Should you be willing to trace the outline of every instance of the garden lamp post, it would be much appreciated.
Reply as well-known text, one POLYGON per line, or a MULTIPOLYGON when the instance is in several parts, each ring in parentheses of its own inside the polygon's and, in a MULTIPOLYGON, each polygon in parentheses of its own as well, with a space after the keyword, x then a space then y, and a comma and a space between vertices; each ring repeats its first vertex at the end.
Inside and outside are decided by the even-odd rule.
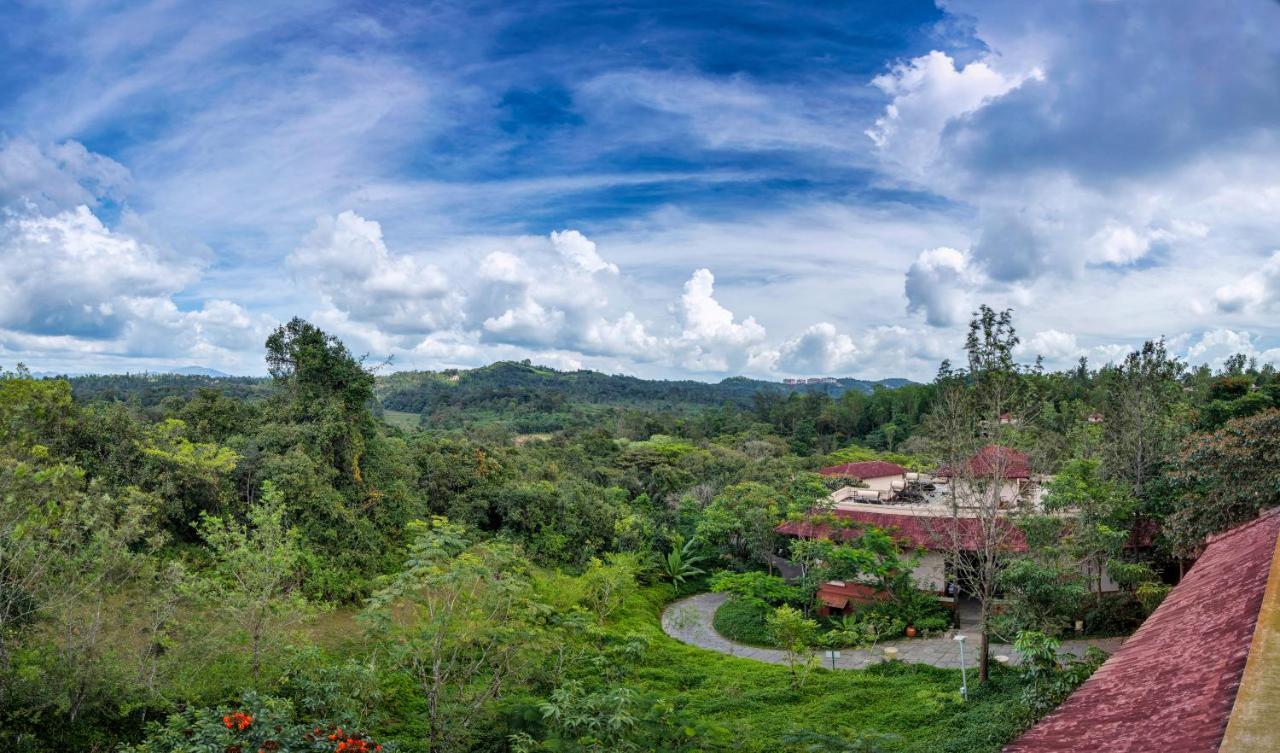
POLYGON ((967 700, 967 673, 965 664, 964 649, 965 636, 962 634, 956 634, 953 639, 959 643, 960 653, 960 666, 962 674, 962 685, 960 690, 963 700, 967 700))

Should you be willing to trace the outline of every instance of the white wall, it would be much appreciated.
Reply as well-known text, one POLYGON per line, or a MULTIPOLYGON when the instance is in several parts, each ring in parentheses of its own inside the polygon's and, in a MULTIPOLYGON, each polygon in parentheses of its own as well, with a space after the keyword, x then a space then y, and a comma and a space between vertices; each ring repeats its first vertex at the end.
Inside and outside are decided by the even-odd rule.
POLYGON ((895 482, 900 485, 905 483, 905 474, 898 474, 900 475, 887 476, 862 480, 870 489, 880 491, 892 491, 892 486, 895 482))
MULTIPOLYGON (((999 486, 999 498, 1004 506, 1013 506, 1020 498, 1031 503, 1033 509, 1042 510, 1042 499, 1044 492, 1043 484, 1030 480, 1004 480, 999 486)), ((954 483, 957 500, 960 505, 966 505, 966 500, 980 495, 993 493, 990 486, 985 484, 974 488, 967 479, 956 479, 954 483)))
MULTIPOLYGON (((1099 591, 1098 585, 1097 574, 1091 566, 1087 563, 1082 563, 1080 567, 1081 572, 1085 575, 1088 583, 1088 588, 1091 593, 1099 591)), ((1101 593, 1116 592, 1121 590, 1119 585, 1113 581, 1104 568, 1101 577, 1101 593)))
POLYGON ((944 554, 936 552, 926 552, 921 558, 917 566, 912 572, 912 576, 917 588, 921 590, 936 592, 942 592, 945 587, 945 577, 946 571, 944 554))

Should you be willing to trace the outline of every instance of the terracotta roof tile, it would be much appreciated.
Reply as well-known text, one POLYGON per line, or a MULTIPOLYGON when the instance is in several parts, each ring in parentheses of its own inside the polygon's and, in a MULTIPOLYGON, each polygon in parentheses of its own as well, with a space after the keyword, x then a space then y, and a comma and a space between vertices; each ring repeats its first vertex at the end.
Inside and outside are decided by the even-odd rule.
MULTIPOLYGON (((985 446, 966 461, 968 472, 979 477, 990 477, 1002 474, 1004 479, 1028 479, 1031 475, 1029 456, 1015 449, 994 444, 985 446)), ((938 476, 947 477, 954 475, 951 468, 944 466, 938 470, 938 476)))
MULTIPOLYGON (((798 521, 789 521, 776 528, 780 533, 805 538, 838 538, 842 540, 851 540, 861 535, 861 529, 870 526, 885 530, 910 548, 943 551, 955 549, 957 542, 962 549, 976 550, 983 541, 982 522, 974 518, 886 513, 861 510, 838 510, 828 513, 838 520, 855 524, 850 528, 842 528, 823 521, 821 516, 798 521)), ((1026 540, 1021 530, 1002 518, 1000 524, 1008 534, 1004 547, 1011 551, 1026 551, 1026 540)))
POLYGON ((908 472, 905 468, 890 462, 876 460, 846 463, 844 464, 823 468, 818 472, 825 476, 850 476, 862 479, 867 479, 903 475, 908 472))
POLYGON ((1087 753, 1153 751, 1164 753, 1212 753, 1219 749, 1241 679, 1280 532, 1280 508, 1275 508, 1254 520, 1210 540, 1200 559, 1138 631, 1087 681, 1059 707, 1004 750, 1008 753, 1087 753))

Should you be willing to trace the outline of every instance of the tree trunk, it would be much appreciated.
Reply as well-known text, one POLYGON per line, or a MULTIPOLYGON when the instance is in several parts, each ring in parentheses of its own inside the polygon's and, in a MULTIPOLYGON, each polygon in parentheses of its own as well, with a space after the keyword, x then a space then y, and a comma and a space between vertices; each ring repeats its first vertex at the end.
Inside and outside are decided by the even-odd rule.
POLYGON ((984 599, 981 606, 979 661, 979 683, 985 683, 989 677, 989 657, 990 635, 989 627, 990 609, 989 599, 984 599))

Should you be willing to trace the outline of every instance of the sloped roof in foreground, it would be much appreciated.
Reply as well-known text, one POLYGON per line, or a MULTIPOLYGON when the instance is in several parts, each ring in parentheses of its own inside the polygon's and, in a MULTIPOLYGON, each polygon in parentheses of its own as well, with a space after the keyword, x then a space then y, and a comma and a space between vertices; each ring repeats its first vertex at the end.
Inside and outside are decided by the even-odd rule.
MULTIPOLYGON (((1061 706, 1004 749, 1008 753, 1133 753, 1149 751, 1163 753, 1212 753, 1220 751, 1280 750, 1280 730, 1273 731, 1262 748, 1237 748, 1223 743, 1251 653, 1265 594, 1279 585, 1268 585, 1275 561, 1280 527, 1280 508, 1274 508, 1254 520, 1210 539, 1203 554, 1182 581, 1130 639, 1061 706)), ((1280 666, 1272 666, 1266 673, 1254 666, 1260 685, 1279 681, 1280 666)), ((1261 699, 1274 698, 1275 687, 1254 693, 1261 699)))

